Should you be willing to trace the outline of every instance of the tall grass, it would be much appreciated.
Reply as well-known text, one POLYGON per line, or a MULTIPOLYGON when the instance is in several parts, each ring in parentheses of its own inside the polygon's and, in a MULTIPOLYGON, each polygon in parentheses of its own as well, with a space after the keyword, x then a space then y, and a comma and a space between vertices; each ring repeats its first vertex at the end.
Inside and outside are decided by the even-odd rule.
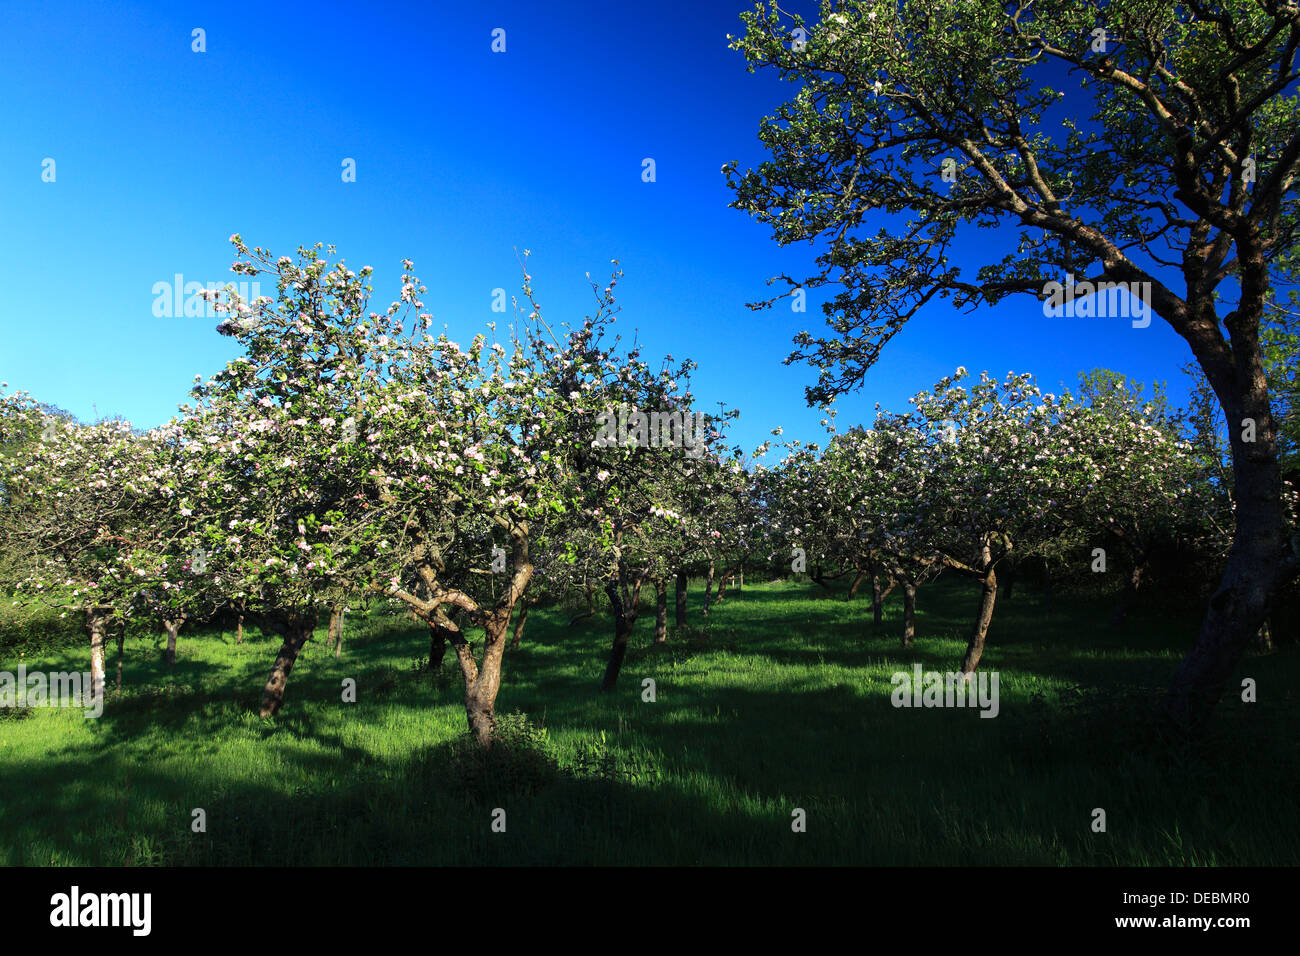
MULTIPOLYGON (((605 611, 569 629, 562 610, 534 609, 521 648, 508 652, 498 708, 504 740, 485 758, 467 744, 458 670, 450 654, 440 674, 423 669, 428 632, 408 618, 380 610, 349 616, 342 658, 314 639, 293 671, 282 715, 264 721, 254 711, 278 641, 250 629, 239 647, 230 631, 181 632, 177 665, 164 665, 162 633, 127 636, 123 693, 111 696, 101 720, 85 720, 77 710, 0 711, 0 863, 11 865, 292 864, 862 864, 1235 865, 1300 863, 1295 693, 1300 663, 1295 647, 1243 661, 1242 674, 1258 681, 1257 704, 1226 696, 1208 738, 1193 744, 1161 731, 1155 704, 1196 628, 1195 614, 1139 613, 1118 630, 1104 628, 1110 606, 1099 596, 1060 597, 1049 611, 1031 590, 999 605, 981 669, 1000 673, 1000 716, 982 720, 974 710, 894 709, 890 676, 913 665, 948 672, 960 662, 975 594, 963 581, 942 581, 920 593, 916 645, 901 649, 899 599, 892 595, 883 624, 873 629, 868 600, 789 581, 752 586, 716 605, 705 626, 694 589, 690 629, 653 648, 651 620, 640 620, 617 691, 597 693, 611 628, 605 611), (358 702, 341 702, 344 679, 357 680, 358 702), (1106 810, 1107 832, 1092 832, 1093 808, 1106 810), (806 810, 807 832, 792 832, 794 809, 806 810), (643 701, 644 679, 654 679, 656 701, 643 701), (491 829, 497 809, 505 811, 505 833, 491 829), (194 832, 195 810, 203 810, 206 832, 194 832)), ((25 631, 21 645, 0 641, 0 665, 86 670, 85 651, 67 635, 37 642, 25 631)))

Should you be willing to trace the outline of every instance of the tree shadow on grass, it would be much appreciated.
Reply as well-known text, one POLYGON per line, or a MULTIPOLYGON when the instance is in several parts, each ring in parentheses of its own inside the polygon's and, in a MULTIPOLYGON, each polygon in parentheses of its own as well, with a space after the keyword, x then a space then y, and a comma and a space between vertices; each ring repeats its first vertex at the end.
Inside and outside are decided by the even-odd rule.
MULTIPOLYGON (((199 760, 182 771, 126 761, 119 755, 100 755, 93 775, 82 760, 51 760, 43 767, 48 776, 78 781, 75 787, 44 786, 41 811, 5 813, 6 860, 25 863, 65 862, 86 865, 688 865, 706 863, 810 864, 864 862, 845 852, 843 841, 830 826, 793 834, 788 807, 723 805, 670 781, 628 782, 610 765, 593 762, 536 768, 550 759, 544 754, 515 753, 495 764, 496 773, 465 775, 465 742, 454 740, 423 749, 406 761, 361 761, 347 751, 327 754, 283 750, 284 787, 242 778, 237 767, 199 760), (195 810, 202 810, 204 832, 194 832, 195 810), (290 785, 306 777, 311 786, 290 785)), ((905 855, 889 836, 879 848, 878 863, 905 855)), ((14 771, 0 760, 0 773, 14 771)))

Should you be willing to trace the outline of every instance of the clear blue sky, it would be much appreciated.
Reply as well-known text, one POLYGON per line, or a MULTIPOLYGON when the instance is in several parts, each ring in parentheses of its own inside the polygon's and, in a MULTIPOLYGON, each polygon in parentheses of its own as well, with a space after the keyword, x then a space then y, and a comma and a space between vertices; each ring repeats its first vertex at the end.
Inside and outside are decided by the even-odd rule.
MULTIPOLYGON (((491 289, 519 290, 515 249, 530 248, 536 294, 551 322, 582 318, 593 302, 584 272, 604 283, 613 257, 622 261, 620 330, 638 335, 651 358, 668 352, 700 363, 693 386, 706 405, 742 409, 733 438, 750 449, 781 424, 789 437, 819 438, 818 412, 804 408, 802 387, 816 379, 811 368, 782 365, 795 330, 823 327, 818 299, 800 316, 783 307, 754 313, 744 303, 767 296, 766 278, 779 273, 810 274, 814 249, 776 247, 765 228, 734 209, 720 168, 727 159, 753 166, 764 158, 755 134, 761 118, 795 91, 769 73, 750 74, 724 40, 749 2, 567 3, 51 3, 5 3, 0 31, 0 264, 0 379, 89 420, 93 408, 149 427, 171 416, 197 374, 210 375, 235 353, 210 319, 154 317, 152 285, 181 273, 186 281, 231 282, 231 232, 282 255, 316 242, 334 243, 351 266, 374 265, 375 302, 383 307, 396 295, 401 257, 412 257, 428 289, 426 307, 461 342, 492 320, 491 289), (506 53, 491 53, 491 30, 506 29, 506 53), (195 27, 206 30, 207 53, 190 51, 195 27), (343 159, 356 159, 357 182, 341 181, 343 159), (41 182, 42 161, 56 160, 56 182, 41 182), (645 157, 656 162, 657 182, 641 181, 645 157)), ((1181 402, 1188 349, 1159 319, 1137 330, 1125 319, 1048 319, 1028 299, 970 315, 934 305, 891 342, 860 393, 840 402, 840 425, 869 420, 876 400, 891 408, 955 368, 1034 372, 1047 391, 1074 383, 1080 370, 1105 365, 1145 381, 1167 380, 1181 402)))

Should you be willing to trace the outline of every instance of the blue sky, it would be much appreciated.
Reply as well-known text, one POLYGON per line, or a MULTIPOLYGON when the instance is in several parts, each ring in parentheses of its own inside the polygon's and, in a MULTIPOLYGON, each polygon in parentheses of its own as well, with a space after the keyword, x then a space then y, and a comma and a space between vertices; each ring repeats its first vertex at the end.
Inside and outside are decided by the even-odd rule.
MULTIPOLYGON (((763 226, 734 209, 720 167, 728 159, 750 167, 765 158, 755 135, 761 119, 795 91, 770 73, 749 74, 724 35, 741 33, 742 2, 432 4, 68 3, 6 3, 0 39, 0 270, 0 379, 85 418, 115 413, 146 427, 169 418, 197 375, 216 372, 236 351, 211 319, 153 316, 155 282, 232 282, 230 233, 282 255, 318 241, 335 244, 351 266, 373 265, 376 305, 395 298, 402 257, 414 258, 436 324, 464 342, 491 320, 492 289, 519 290, 516 250, 530 249, 535 292, 549 321, 581 320, 594 303, 584 272, 605 284, 613 257, 621 261, 619 330, 645 344, 650 360, 665 353, 699 362, 693 385, 705 408, 741 408, 732 439, 751 449, 780 424, 789 438, 818 439, 820 414, 802 402, 815 371, 782 364, 796 330, 823 327, 817 298, 801 316, 785 305, 757 313, 744 304, 770 294, 764 280, 779 273, 810 275, 816 249, 776 246, 763 226), (506 53, 491 52, 492 29, 506 30, 506 53), (206 53, 191 52, 193 28, 206 30, 206 53), (356 160, 356 182, 342 182, 343 159, 356 160), (656 182, 642 182, 642 160, 655 160, 656 182), (55 159, 55 182, 42 182, 44 159, 55 159)), ((1159 318, 1142 330, 1119 318, 1044 318, 1040 305, 1025 298, 967 315, 941 303, 926 310, 892 341, 860 392, 839 402, 841 426, 871 419, 875 401, 893 408, 955 368, 1034 372, 1047 391, 1074 384, 1079 371, 1104 365, 1144 381, 1165 380, 1181 402, 1190 350, 1159 318)))

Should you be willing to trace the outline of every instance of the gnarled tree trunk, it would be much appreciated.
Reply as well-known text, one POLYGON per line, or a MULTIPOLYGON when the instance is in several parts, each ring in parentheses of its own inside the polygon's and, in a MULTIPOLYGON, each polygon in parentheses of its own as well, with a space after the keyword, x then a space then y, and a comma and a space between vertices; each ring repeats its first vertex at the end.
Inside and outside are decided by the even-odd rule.
POLYGON ((434 623, 428 622, 430 641, 429 662, 428 666, 430 670, 440 670, 444 659, 447 643, 447 635, 445 629, 434 623))
POLYGON ((1256 638, 1269 613, 1271 599, 1276 587, 1294 573, 1294 559, 1285 557, 1280 473, 1266 384, 1258 361, 1252 368, 1230 372, 1225 383, 1223 373, 1210 378, 1225 410, 1232 444, 1236 527, 1224 574, 1211 600, 1195 642, 1175 674, 1166 701, 1167 710, 1177 723, 1192 730, 1200 728, 1215 707, 1244 651, 1256 638), (1255 442, 1243 442, 1241 422, 1249 417, 1255 421, 1255 442))
POLYGON ((528 614, 533 602, 525 599, 520 602, 520 611, 515 623, 512 639, 510 645, 511 649, 517 648, 520 644, 524 631, 528 614))
POLYGON ((985 541, 982 549, 980 568, 983 574, 981 582, 981 602, 961 668, 963 674, 973 673, 980 662, 997 595, 997 577, 989 543, 985 541))
POLYGON ((264 689, 260 712, 261 717, 273 716, 278 713, 282 705, 289 675, 303 647, 312 635, 317 619, 315 608, 307 612, 285 618, 282 632, 283 640, 264 689))
POLYGON ((506 591, 483 620, 485 639, 481 665, 475 666, 472 650, 457 627, 439 611, 438 618, 447 638, 453 643, 465 682, 465 708, 469 727, 480 747, 485 750, 491 747, 496 735, 495 702, 500 688, 503 656, 513 608, 522 598, 534 572, 534 567, 528 559, 528 543, 526 538, 515 541, 514 573, 506 591))
POLYGON ((465 682, 464 703, 468 725, 480 747, 486 750, 491 746, 496 730, 494 710, 495 698, 499 689, 501 652, 504 648, 504 631, 508 623, 508 616, 503 624, 498 616, 486 622, 485 630, 489 643, 485 646, 484 659, 485 671, 489 666, 493 669, 486 676, 478 667, 469 644, 458 626, 438 608, 434 619, 428 622, 431 630, 431 641, 439 644, 439 661, 447 643, 453 645, 465 682), (495 646, 495 654, 490 653, 495 646))
MULTIPOLYGON (((465 706, 470 728, 480 746, 485 749, 490 748, 496 732, 495 713, 495 700, 500 689, 502 657, 506 646, 506 633, 509 627, 511 607, 499 606, 489 614, 484 624, 485 640, 482 664, 472 682, 467 679, 465 699, 465 706)), ((466 662, 461 657, 462 669, 466 662)))

